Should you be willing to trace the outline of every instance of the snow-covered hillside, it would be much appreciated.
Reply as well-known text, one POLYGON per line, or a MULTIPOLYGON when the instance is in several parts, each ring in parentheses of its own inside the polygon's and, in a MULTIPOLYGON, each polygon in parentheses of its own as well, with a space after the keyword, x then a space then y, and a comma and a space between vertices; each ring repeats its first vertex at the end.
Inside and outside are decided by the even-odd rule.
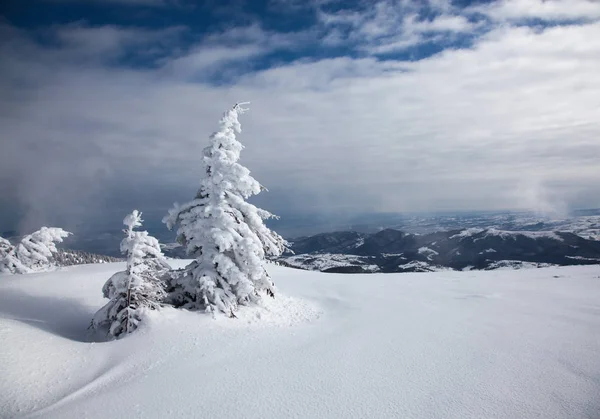
POLYGON ((600 266, 592 266, 492 271, 397 274, 326 274, 273 266, 269 267, 280 293, 258 313, 240 312, 239 319, 213 319, 200 313, 166 309, 152 316, 137 332, 118 341, 90 343, 85 331, 94 312, 104 303, 100 289, 111 273, 124 268, 124 263, 76 266, 48 273, 0 277, 0 413, 1 417, 64 418, 352 418, 600 418, 600 266))

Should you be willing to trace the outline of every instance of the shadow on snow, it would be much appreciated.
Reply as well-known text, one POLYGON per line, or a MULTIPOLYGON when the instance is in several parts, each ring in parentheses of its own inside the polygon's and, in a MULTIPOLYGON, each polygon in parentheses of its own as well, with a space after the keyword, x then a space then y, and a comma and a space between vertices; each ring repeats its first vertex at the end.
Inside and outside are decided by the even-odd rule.
POLYGON ((92 317, 94 313, 94 309, 81 303, 75 299, 71 298, 33 295, 16 289, 7 289, 0 292, 0 315, 7 318, 24 323, 52 334, 78 342, 97 342, 105 340, 92 335, 88 329, 92 317))

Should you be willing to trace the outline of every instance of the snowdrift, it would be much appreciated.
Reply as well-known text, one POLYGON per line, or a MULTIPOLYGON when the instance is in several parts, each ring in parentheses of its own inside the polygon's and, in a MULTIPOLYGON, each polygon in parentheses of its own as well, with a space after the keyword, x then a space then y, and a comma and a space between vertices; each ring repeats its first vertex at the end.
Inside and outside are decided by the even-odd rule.
POLYGON ((590 266, 498 271, 444 272, 420 274, 326 274, 272 266, 270 270, 280 292, 276 300, 266 300, 262 310, 240 312, 239 319, 213 319, 200 313, 166 309, 151 316, 135 334, 113 342, 90 342, 86 329, 94 312, 103 304, 100 288, 111 274, 124 268, 122 263, 68 267, 48 273, 0 277, 0 416, 39 418, 165 418, 174 417, 225 418, 367 418, 600 418, 600 267, 590 266))

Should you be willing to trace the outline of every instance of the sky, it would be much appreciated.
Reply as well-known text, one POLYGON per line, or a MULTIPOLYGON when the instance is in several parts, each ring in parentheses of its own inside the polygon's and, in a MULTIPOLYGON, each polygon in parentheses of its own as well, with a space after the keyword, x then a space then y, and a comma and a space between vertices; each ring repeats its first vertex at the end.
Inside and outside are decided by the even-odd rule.
POLYGON ((24 233, 48 224, 71 228, 113 222, 135 207, 159 220, 173 202, 191 200, 199 182, 201 153, 223 112, 237 102, 250 101, 250 111, 241 116, 242 162, 267 189, 253 202, 284 217, 302 214, 355 214, 517 209, 559 215, 573 208, 600 208, 600 0, 500 0, 496 1, 406 0, 393 1, 253 0, 7 0, 0 9, 0 230, 14 229, 24 233))

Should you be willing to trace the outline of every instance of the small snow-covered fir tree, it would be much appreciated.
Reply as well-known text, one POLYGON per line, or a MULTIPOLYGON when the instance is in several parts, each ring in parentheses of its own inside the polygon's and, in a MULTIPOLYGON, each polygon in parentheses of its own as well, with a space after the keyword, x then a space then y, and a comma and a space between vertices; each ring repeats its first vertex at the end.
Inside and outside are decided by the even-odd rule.
MULTIPOLYGON (((17 246, 8 248, 6 244, 8 241, 4 239, 2 246, 8 250, 0 263, 0 270, 19 274, 43 271, 55 266, 53 258, 57 251, 55 242, 62 242, 64 238, 70 235, 70 233, 60 228, 50 227, 42 227, 41 229, 31 234, 24 236, 17 246)), ((11 246, 9 242, 8 246, 11 246)))
POLYGON ((96 329, 106 328, 110 336, 117 337, 124 333, 131 333, 136 329, 145 310, 159 308, 166 295, 162 278, 170 268, 162 253, 158 240, 150 235, 145 231, 134 231, 134 228, 142 226, 141 212, 134 210, 131 214, 127 215, 124 220, 126 237, 122 240, 120 248, 122 253, 127 255, 127 265, 126 270, 115 274, 106 282, 102 290, 104 297, 111 300, 97 312, 92 321, 92 327, 96 329))
POLYGON ((239 103, 226 112, 220 121, 220 129, 210 136, 209 145, 203 150, 202 165, 203 176, 200 183, 200 187, 194 199, 182 205, 175 204, 163 220, 170 230, 177 226, 177 239, 186 249, 187 254, 195 260, 186 267, 182 274, 171 281, 171 299, 173 304, 191 309, 199 309, 214 313, 221 312, 233 317, 239 305, 246 305, 260 301, 260 291, 274 297, 274 285, 265 268, 266 256, 279 256, 287 244, 283 238, 265 226, 263 220, 276 216, 247 202, 247 198, 261 192, 264 188, 250 175, 250 171, 238 163, 243 146, 236 138, 236 134, 242 131, 237 117, 245 111, 239 103))

